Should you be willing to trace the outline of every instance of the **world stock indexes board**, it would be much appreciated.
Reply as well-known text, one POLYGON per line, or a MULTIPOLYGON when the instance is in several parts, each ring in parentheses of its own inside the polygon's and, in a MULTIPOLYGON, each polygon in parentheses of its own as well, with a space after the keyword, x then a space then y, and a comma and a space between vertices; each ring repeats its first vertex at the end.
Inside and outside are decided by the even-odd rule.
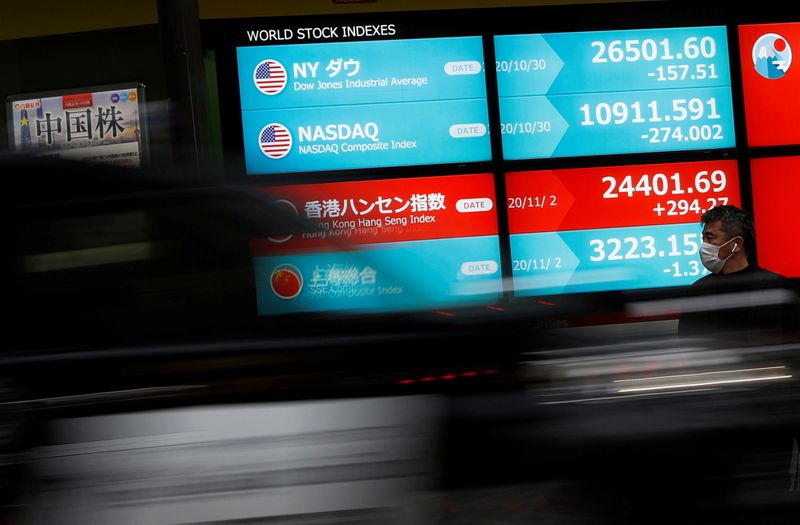
POLYGON ((722 26, 648 29, 494 36, 503 151, 506 160, 727 148, 735 146, 734 126, 726 28, 722 26))
POLYGON ((237 54, 246 172, 250 174, 320 171, 488 161, 491 157, 482 38, 478 37, 441 38, 238 47, 237 54))
POLYGON ((345 310, 363 312, 438 308, 496 302, 502 296, 502 279, 493 175, 489 174, 460 175, 283 186, 262 189, 272 200, 316 226, 312 231, 251 241, 259 315, 303 312, 345 310))
POLYGON ((688 285, 707 273, 699 258, 701 239, 700 216, 709 208, 723 204, 739 205, 740 192, 736 160, 711 161, 508 173, 506 177, 507 198, 514 292, 518 296, 649 288, 688 285))

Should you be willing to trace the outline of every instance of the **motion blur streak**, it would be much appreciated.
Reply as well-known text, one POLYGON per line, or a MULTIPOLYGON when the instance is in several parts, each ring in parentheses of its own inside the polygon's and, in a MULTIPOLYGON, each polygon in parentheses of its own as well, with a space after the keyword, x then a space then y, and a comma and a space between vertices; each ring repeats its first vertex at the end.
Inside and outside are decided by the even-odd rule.
POLYGON ((781 289, 767 289, 754 291, 722 293, 696 297, 674 298, 631 302, 627 304, 627 309, 632 315, 644 317, 674 314, 680 312, 704 312, 710 309, 719 310, 740 308, 744 303, 753 306, 764 306, 782 304, 789 304, 796 298, 789 290, 781 289))
POLYGON ((630 392, 635 392, 670 389, 677 388, 688 388, 738 383, 762 381, 766 381, 792 378, 791 374, 778 376, 757 377, 734 379, 687 383, 681 383, 662 385, 656 386, 621 389, 617 392, 623 393, 630 392))
POLYGON ((713 391, 716 388, 700 388, 698 389, 682 390, 678 392, 665 392, 649 393, 635 394, 623 396, 608 396, 589 398, 559 401, 545 402, 540 402, 539 405, 551 405, 600 401, 607 401, 612 400, 616 401, 649 396, 657 396, 681 394, 699 392, 713 391))
MULTIPOLYGON (((49 443, 32 450, 33 481, 23 522, 43 524, 104 523, 124 524, 221 523, 245 522, 278 523, 285 519, 293 523, 386 523, 390 515, 409 511, 415 493, 430 488, 434 467, 432 448, 441 402, 434 397, 408 397, 194 407, 54 420, 48 424, 49 443)), ((410 516, 405 517, 408 523, 419 521, 410 516)))
POLYGON ((680 377, 685 377, 704 376, 712 374, 721 374, 742 372, 746 372, 766 370, 785 369, 785 366, 776 366, 772 367, 752 368, 747 369, 731 370, 718 371, 692 374, 682 374, 666 376, 660 376, 644 378, 627 379, 615 380, 614 382, 620 383, 625 382, 645 381, 663 379, 672 379, 680 377))

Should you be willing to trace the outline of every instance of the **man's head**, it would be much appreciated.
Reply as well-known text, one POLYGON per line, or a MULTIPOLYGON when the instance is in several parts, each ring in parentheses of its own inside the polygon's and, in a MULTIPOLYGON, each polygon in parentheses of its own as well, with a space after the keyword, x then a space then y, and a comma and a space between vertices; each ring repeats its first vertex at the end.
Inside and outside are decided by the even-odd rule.
POLYGON ((746 212, 734 206, 724 205, 707 210, 700 219, 703 226, 703 241, 719 248, 718 258, 728 261, 723 268, 721 273, 728 273, 739 270, 747 266, 755 237, 753 221, 746 212))

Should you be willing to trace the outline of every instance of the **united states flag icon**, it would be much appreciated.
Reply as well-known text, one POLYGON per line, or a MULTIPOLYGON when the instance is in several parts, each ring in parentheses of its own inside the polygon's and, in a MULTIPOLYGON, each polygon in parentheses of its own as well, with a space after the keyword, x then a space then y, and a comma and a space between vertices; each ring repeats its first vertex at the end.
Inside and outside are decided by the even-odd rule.
POLYGON ((274 95, 281 92, 284 88, 287 82, 287 76, 286 71, 282 64, 275 60, 271 59, 267 59, 259 63, 254 70, 253 77, 256 87, 263 93, 269 95, 274 95))
POLYGON ((292 138, 288 129, 283 125, 276 123, 271 123, 264 127, 259 134, 259 144, 262 152, 268 157, 274 159, 278 159, 282 158, 288 154, 292 145, 292 138))

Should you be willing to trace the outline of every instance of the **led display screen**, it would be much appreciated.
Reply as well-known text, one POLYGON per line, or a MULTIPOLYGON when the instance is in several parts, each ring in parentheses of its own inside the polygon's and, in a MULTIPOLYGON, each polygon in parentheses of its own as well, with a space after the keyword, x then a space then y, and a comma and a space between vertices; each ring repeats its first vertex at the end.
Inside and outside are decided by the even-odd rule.
POLYGON ((797 124, 800 119, 800 71, 792 59, 793 51, 800 46, 800 23, 745 25, 739 27, 741 64, 747 135, 749 146, 766 146, 800 144, 800 128, 797 124))
POLYGON ((725 26, 705 27, 512 35, 495 36, 496 66, 504 158, 509 160, 735 147, 732 101, 727 39, 725 26))
POLYGON ((481 36, 446 38, 237 47, 237 59, 246 170, 248 174, 319 171, 486 161, 491 158, 487 101, 481 36))
POLYGON ((797 198, 800 192, 800 156, 753 159, 751 163, 751 172, 754 218, 756 233, 756 244, 759 266, 781 274, 787 277, 800 277, 800 259, 797 255, 797 250, 794 245, 794 234, 786 231, 794 225, 790 217, 797 204, 797 198))
POLYGON ((12 151, 34 155, 134 167, 141 165, 144 142, 140 105, 142 92, 138 84, 81 89, 56 93, 26 94, 7 97, 8 126, 12 151))
MULTIPOLYGON (((260 239, 252 242, 260 314, 340 310, 380 311, 433 308, 543 295, 661 289, 689 285, 707 273, 700 261, 701 214, 719 204, 734 204, 754 212, 758 229, 775 228, 766 203, 795 194, 791 181, 761 173, 754 160, 752 184, 746 167, 754 155, 748 146, 781 146, 775 153, 759 151, 756 156, 800 155, 800 105, 791 54, 800 31, 800 23, 746 25, 749 15, 732 17, 717 4, 686 13, 658 3, 631 14, 625 5, 581 6, 587 20, 576 23, 574 8, 536 7, 431 12, 425 19, 412 12, 253 20, 231 25, 239 32, 226 39, 224 71, 232 77, 224 110, 230 145, 243 165, 242 176, 273 176, 264 192, 284 192, 283 203, 320 228, 285 239, 260 239), (392 222, 415 209, 413 203, 398 213, 385 199, 402 206, 425 193, 446 195, 447 211, 437 210, 433 223, 392 222), (493 209, 463 214, 453 204, 464 199, 482 199, 493 209), (378 271, 374 286, 353 279, 364 271, 378 271), (332 285, 328 275, 341 280, 346 273, 349 285, 332 285), (277 292, 273 284, 284 280, 290 291, 277 292), (478 194, 458 193, 484 187, 478 194)), ((778 242, 760 232, 757 257, 764 266, 790 276, 799 274, 769 250, 778 242)))
POLYGON ((687 285, 708 272, 701 265, 698 253, 701 241, 700 216, 710 207, 723 204, 739 205, 739 185, 736 161, 706 161, 699 162, 519 172, 508 173, 506 177, 507 199, 514 291, 517 296, 646 288, 687 285))
POLYGON ((477 174, 272 187, 260 190, 316 226, 311 231, 252 241, 258 308, 260 315, 314 311, 381 311, 434 308, 497 301, 502 291, 498 230, 492 174, 477 174))

